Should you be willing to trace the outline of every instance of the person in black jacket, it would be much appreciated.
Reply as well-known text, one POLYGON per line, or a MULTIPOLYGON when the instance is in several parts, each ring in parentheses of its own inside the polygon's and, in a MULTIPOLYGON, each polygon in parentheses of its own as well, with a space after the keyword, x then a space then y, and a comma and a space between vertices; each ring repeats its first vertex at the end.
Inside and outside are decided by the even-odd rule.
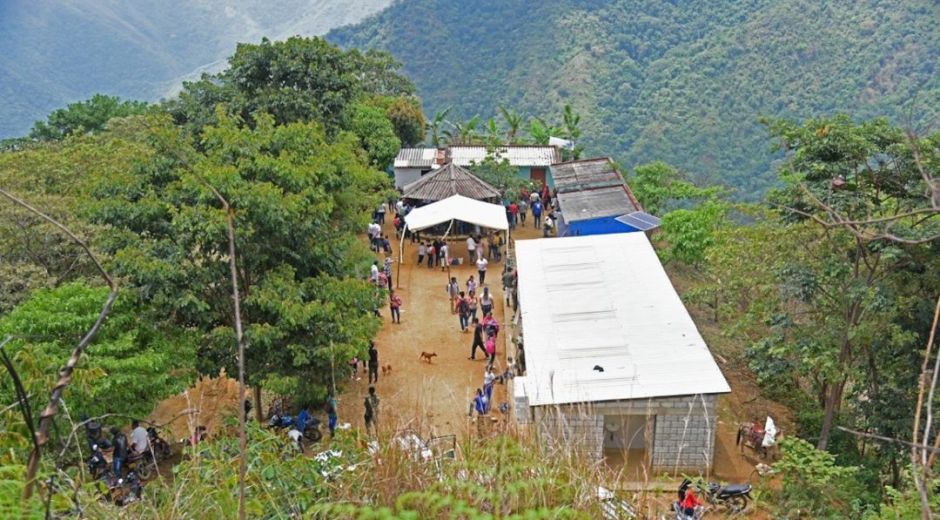
POLYGON ((379 365, 378 352, 374 343, 370 341, 370 346, 368 352, 368 380, 370 384, 377 382, 379 365))
POLYGON ((483 352, 485 358, 486 354, 483 338, 483 334, 484 330, 482 325, 477 318, 473 318, 472 322, 473 328, 473 340, 471 350, 471 356, 467 359, 475 360, 475 353, 478 347, 483 352))
POLYGON ((112 427, 111 430, 112 436, 113 456, 112 467, 115 478, 121 478, 122 474, 123 463, 126 461, 128 454, 128 440, 125 434, 116 427, 112 427))

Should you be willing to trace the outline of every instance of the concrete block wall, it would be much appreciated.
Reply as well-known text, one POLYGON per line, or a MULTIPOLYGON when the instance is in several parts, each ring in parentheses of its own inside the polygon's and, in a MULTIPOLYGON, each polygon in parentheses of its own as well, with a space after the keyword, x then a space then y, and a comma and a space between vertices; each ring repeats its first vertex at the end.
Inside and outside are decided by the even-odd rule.
POLYGON ((654 430, 654 443, 652 455, 652 470, 657 471, 694 471, 710 468, 713 462, 717 413, 717 396, 712 395, 692 396, 664 399, 658 405, 668 410, 668 413, 657 414, 654 430))
POLYGON ((519 376, 508 381, 507 386, 507 393, 512 396, 513 416, 517 423, 523 425, 528 424, 530 419, 530 408, 528 404, 528 399, 525 393, 526 376, 519 376))
MULTIPOLYGON (((717 412, 717 395, 698 395, 690 396, 583 404, 533 407, 528 409, 544 444, 555 448, 568 449, 595 460, 603 458, 604 415, 642 415, 654 420, 651 459, 653 472, 696 471, 710 468, 713 462, 717 412)), ((528 420, 530 414, 520 414, 528 402, 516 393, 516 417, 528 420)))
POLYGON ((537 406, 533 411, 535 425, 543 443, 548 447, 559 449, 569 450, 592 460, 599 460, 603 455, 603 416, 590 412, 589 407, 581 405, 537 406))

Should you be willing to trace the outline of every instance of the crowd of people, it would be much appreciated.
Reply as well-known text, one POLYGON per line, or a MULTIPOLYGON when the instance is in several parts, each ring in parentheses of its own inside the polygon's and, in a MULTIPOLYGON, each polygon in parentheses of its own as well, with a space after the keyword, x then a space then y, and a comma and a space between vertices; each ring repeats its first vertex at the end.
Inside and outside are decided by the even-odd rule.
MULTIPOLYGON (((486 359, 482 385, 478 388, 471 404, 470 414, 486 415, 490 412, 494 385, 503 384, 520 372, 520 365, 507 356, 505 368, 497 366, 500 325, 494 312, 497 297, 490 282, 492 265, 503 263, 502 275, 496 279, 501 285, 506 307, 517 308, 517 272, 506 260, 506 236, 500 232, 489 231, 464 223, 458 223, 453 228, 425 231, 431 235, 423 239, 420 233, 406 229, 405 217, 415 206, 401 198, 392 198, 375 211, 367 232, 373 252, 385 255, 384 261, 376 258, 371 267, 370 280, 378 290, 387 291, 391 324, 401 324, 402 296, 392 288, 392 246, 382 228, 386 214, 392 214, 391 221, 397 239, 409 238, 417 266, 445 270, 452 266, 467 265, 476 269, 461 283, 456 275, 450 277, 445 288, 451 314, 457 316, 460 332, 472 334, 468 360, 486 359), (443 235, 450 231, 466 244, 466 260, 455 254, 443 235)), ((554 226, 553 194, 546 188, 535 191, 520 190, 518 199, 506 205, 507 219, 512 230, 529 222, 534 228, 544 228, 546 237, 554 226)), ((374 429, 378 412, 378 399, 375 393, 379 372, 378 351, 374 344, 370 347, 368 365, 369 393, 364 402, 366 430, 374 429)), ((358 367, 359 359, 350 362, 358 367)), ((521 355, 521 343, 516 348, 521 355)))
POLYGON ((510 229, 514 229, 518 226, 526 226, 527 214, 531 212, 533 228, 537 229, 541 228, 543 232, 543 237, 549 237, 555 232, 558 215, 557 210, 557 192, 550 191, 546 185, 540 190, 534 190, 530 192, 524 188, 520 190, 518 199, 510 202, 505 208, 510 229))

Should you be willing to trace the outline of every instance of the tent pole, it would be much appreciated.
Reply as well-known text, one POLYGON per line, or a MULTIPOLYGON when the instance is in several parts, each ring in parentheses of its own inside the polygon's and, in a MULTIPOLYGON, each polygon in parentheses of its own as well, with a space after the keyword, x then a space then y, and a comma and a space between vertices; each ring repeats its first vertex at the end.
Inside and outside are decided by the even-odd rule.
MULTIPOLYGON (((451 219, 448 227, 443 237, 442 236, 442 241, 446 244, 449 233, 452 228, 455 219, 451 219)), ((450 265, 449 258, 446 257, 444 259, 446 264, 447 270, 447 280, 449 284, 450 278, 450 265)), ((450 256, 450 249, 448 245, 448 257, 450 256)))
POLYGON ((398 273, 396 277, 396 288, 400 288, 400 282, 401 266, 403 259, 403 249, 404 239, 407 232, 408 228, 407 222, 406 222, 401 234, 400 246, 399 251, 399 260, 397 269, 398 273))

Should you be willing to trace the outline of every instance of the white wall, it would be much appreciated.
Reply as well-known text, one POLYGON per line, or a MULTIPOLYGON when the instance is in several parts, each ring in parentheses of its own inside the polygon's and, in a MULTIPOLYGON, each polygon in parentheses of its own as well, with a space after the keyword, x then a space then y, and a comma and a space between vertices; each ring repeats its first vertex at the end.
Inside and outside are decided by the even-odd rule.
POLYGON ((419 168, 394 168, 395 185, 397 189, 417 180, 420 178, 423 170, 419 168))

